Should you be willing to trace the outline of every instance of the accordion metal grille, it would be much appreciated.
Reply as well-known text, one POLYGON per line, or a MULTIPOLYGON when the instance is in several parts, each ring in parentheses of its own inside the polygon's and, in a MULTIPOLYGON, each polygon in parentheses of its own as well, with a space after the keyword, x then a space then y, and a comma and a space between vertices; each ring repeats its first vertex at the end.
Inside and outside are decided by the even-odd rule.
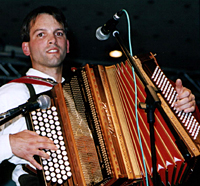
POLYGON ((63 91, 66 102, 67 107, 73 133, 74 138, 80 161, 82 170, 86 184, 87 185, 89 185, 97 183, 103 180, 102 175, 96 150, 93 137, 89 128, 86 116, 85 114, 86 112, 80 88, 78 82, 77 77, 73 77, 70 83, 71 84, 65 84, 63 87, 63 91))

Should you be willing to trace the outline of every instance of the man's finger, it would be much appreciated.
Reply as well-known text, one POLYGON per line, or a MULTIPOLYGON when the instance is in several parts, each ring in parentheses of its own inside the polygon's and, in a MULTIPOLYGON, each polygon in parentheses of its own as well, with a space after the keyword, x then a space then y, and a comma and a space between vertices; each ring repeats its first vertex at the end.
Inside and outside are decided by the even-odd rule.
POLYGON ((177 79, 176 82, 176 90, 179 95, 182 91, 183 87, 181 79, 177 79))
POLYGON ((41 166, 33 157, 29 157, 31 158, 27 159, 33 166, 40 170, 42 170, 43 166, 42 168, 42 164, 41 166))
POLYGON ((37 149, 43 149, 56 150, 58 149, 56 145, 53 143, 45 143, 47 142, 43 143, 39 142, 41 143, 37 143, 37 149))

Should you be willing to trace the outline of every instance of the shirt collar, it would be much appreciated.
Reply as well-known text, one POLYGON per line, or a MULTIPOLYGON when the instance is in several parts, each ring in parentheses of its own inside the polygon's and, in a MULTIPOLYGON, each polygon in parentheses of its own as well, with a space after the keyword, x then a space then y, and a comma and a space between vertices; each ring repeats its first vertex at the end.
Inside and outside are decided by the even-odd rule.
MULTIPOLYGON (((44 78, 49 78, 55 81, 56 82, 55 78, 51 76, 49 76, 49 75, 42 72, 33 68, 30 68, 26 73, 26 75, 31 76, 38 76, 44 78)), ((66 79, 62 77, 62 84, 65 80, 66 79)))

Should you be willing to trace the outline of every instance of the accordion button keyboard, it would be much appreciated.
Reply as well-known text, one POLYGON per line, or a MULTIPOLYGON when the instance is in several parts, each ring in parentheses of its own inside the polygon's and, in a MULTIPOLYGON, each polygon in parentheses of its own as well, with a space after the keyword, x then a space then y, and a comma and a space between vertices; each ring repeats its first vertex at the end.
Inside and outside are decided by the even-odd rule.
POLYGON ((39 109, 35 111, 31 112, 32 120, 32 122, 34 126, 34 130, 40 135, 49 137, 50 139, 54 141, 54 144, 58 147, 58 151, 45 150, 46 153, 51 157, 47 160, 43 158, 42 159, 41 158, 43 167, 46 180, 48 182, 56 183, 61 184, 68 179, 72 175, 70 165, 68 161, 68 158, 65 146, 63 135, 58 116, 56 109, 54 106, 46 110, 41 110, 39 109))

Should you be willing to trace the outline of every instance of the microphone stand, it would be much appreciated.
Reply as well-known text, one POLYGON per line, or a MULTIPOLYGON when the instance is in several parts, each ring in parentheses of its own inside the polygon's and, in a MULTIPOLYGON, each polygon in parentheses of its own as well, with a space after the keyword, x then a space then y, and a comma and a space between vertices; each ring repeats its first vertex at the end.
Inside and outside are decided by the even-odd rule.
POLYGON ((156 106, 157 103, 161 104, 160 103, 160 101, 156 93, 156 91, 152 86, 148 85, 146 85, 145 90, 147 95, 145 103, 139 103, 139 106, 140 108, 145 110, 147 114, 147 120, 149 124, 150 136, 151 152, 152 158, 153 176, 153 180, 154 186, 157 186, 159 182, 158 178, 158 174, 156 170, 157 170, 156 165, 157 165, 156 160, 156 154, 155 141, 154 128, 155 118, 154 113, 156 106))
POLYGON ((146 104, 142 103, 139 104, 140 108, 144 108, 147 113, 147 120, 149 124, 150 132, 151 150, 152 159, 153 175, 153 184, 154 186, 158 186, 158 175, 156 165, 157 167, 156 160, 156 150, 155 145, 154 126, 155 119, 154 114, 154 112, 157 104, 160 104, 160 101, 158 97, 154 88, 149 85, 148 84, 142 73, 135 63, 135 62, 129 52, 122 40, 120 36, 119 31, 115 30, 113 33, 113 35, 116 39, 120 46, 124 54, 131 63, 133 66, 137 74, 143 83, 145 87, 145 89, 147 96, 146 100, 146 104))
POLYGON ((14 112, 10 115, 4 117, 6 118, 1 119, 0 122, 0 126, 12 119, 21 114, 26 114, 27 110, 23 107, 20 108, 19 106, 20 109, 15 110, 17 111, 12 111, 14 112))

